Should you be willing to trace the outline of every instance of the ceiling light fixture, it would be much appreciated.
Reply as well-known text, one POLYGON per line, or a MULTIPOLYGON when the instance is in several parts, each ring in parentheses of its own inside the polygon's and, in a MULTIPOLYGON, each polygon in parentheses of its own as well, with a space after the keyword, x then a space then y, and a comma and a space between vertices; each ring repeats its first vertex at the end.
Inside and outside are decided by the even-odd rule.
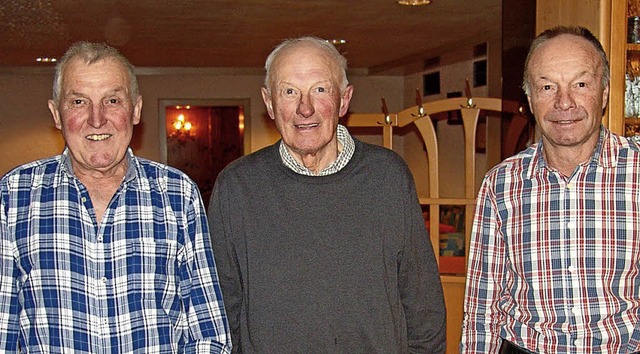
POLYGON ((423 5, 427 5, 431 3, 431 0, 398 0, 397 3, 401 5, 416 6, 423 5))
POLYGON ((334 45, 339 45, 346 44, 346 40, 342 39, 331 39, 326 41, 334 45))
POLYGON ((36 58, 37 63, 38 62, 45 63, 53 63, 57 62, 57 59, 55 58, 43 57, 40 57, 36 58))

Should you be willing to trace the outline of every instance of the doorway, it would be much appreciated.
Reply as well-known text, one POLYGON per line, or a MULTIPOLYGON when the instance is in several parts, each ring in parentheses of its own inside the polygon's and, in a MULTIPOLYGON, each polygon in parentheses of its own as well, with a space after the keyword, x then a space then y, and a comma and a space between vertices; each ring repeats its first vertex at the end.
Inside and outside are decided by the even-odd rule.
POLYGON ((225 166, 234 160, 244 155, 246 148, 249 99, 245 100, 160 100, 160 127, 164 127, 161 138, 161 142, 165 163, 184 172, 197 184, 206 207, 209 202, 210 196, 217 176, 225 166))

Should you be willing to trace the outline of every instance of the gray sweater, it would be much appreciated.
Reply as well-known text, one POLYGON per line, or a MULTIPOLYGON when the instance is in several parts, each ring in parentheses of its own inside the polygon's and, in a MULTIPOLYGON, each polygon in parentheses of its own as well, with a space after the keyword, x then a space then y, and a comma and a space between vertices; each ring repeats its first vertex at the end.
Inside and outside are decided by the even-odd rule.
POLYGON ((296 174, 282 164, 276 144, 237 160, 231 164, 218 176, 209 207, 209 219, 216 262, 235 353, 438 353, 445 350, 445 307, 437 266, 421 214, 411 174, 403 160, 390 150, 356 140, 355 152, 349 163, 339 172, 328 176, 314 177, 296 174))

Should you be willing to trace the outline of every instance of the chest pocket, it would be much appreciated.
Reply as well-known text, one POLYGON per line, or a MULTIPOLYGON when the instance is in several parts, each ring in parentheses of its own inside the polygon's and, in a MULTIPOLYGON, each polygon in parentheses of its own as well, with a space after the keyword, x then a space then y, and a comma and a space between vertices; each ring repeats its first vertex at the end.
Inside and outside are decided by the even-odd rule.
POLYGON ((178 248, 177 242, 164 240, 156 240, 152 238, 142 238, 128 244, 129 252, 119 268, 116 272, 120 272, 117 278, 125 280, 129 289, 136 289, 143 298, 150 299, 154 299, 161 294, 173 294, 177 292, 178 282, 177 276, 178 262, 177 252, 178 248))

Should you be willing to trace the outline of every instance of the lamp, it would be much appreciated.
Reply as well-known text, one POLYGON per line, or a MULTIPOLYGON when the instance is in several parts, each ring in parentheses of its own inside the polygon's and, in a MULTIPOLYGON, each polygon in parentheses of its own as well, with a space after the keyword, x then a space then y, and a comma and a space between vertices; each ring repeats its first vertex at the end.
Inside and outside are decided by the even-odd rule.
POLYGON ((193 127, 192 123, 186 120, 184 114, 179 114, 176 119, 173 123, 174 132, 170 133, 170 137, 179 139, 184 138, 192 138, 190 131, 193 127))
POLYGON ((401 5, 416 6, 423 5, 427 5, 431 3, 431 0, 398 0, 397 3, 401 5))

